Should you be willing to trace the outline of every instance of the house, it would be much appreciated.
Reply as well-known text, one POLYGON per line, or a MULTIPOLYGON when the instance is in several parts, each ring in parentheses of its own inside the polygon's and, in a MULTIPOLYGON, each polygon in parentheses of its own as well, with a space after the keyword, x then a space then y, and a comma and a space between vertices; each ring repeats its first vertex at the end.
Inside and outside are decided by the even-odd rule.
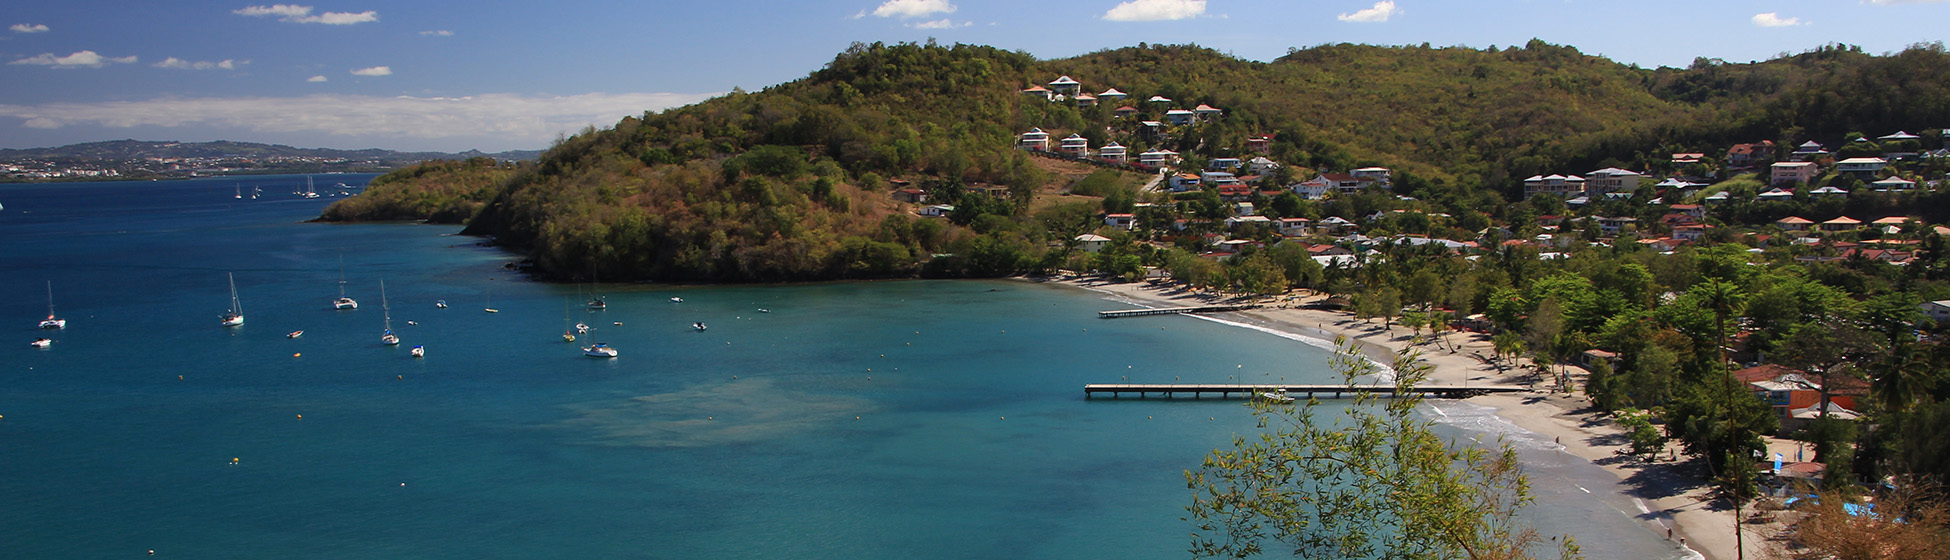
POLYGON ((1828 232, 1845 231, 1861 228, 1862 222, 1845 216, 1841 216, 1827 221, 1821 222, 1819 226, 1819 230, 1828 232))
POLYGON ((1672 231, 1672 238, 1677 240, 1689 242, 1697 242, 1704 236, 1709 226, 1701 224, 1688 224, 1684 225, 1675 226, 1672 231))
POLYGON ((1783 201, 1792 200, 1794 196, 1793 192, 1776 187, 1768 190, 1757 195, 1757 198, 1763 201, 1783 201))
POLYGON ((1127 148, 1113 141, 1108 143, 1099 150, 1099 158, 1104 161, 1121 163, 1127 161, 1127 148))
POLYGON ((1328 191, 1333 188, 1333 184, 1322 176, 1288 186, 1287 188, 1303 199, 1313 200, 1323 198, 1328 191))
POLYGON ((1751 168, 1772 157, 1774 146, 1773 141, 1763 141, 1758 143, 1742 144, 1737 144, 1729 149, 1726 158, 1726 166, 1732 168, 1751 168))
POLYGON ((903 202, 916 204, 925 203, 927 198, 927 194, 925 190, 914 188, 906 188, 893 191, 892 196, 895 200, 903 202))
POLYGON ((1242 165, 1242 161, 1237 158, 1214 158, 1208 162, 1207 170, 1228 171, 1238 168, 1242 165))
POLYGON ((918 215, 929 217, 946 217, 954 211, 953 205, 929 205, 916 210, 918 215))
POLYGON ((1170 99, 1158 95, 1154 95, 1146 100, 1147 104, 1168 105, 1174 102, 1170 99))
POLYGON ((1045 100, 1052 100, 1054 93, 1049 89, 1039 86, 1033 86, 1023 90, 1020 93, 1026 96, 1032 96, 1039 97, 1045 100))
POLYGON ((1338 216, 1332 216, 1317 222, 1319 227, 1326 229, 1329 234, 1334 235, 1343 235, 1356 229, 1354 223, 1338 216))
POLYGON ((1725 191, 1720 191, 1701 199, 1708 204, 1714 204, 1728 201, 1731 197, 1729 192, 1725 191))
POLYGON ((1174 109, 1166 112, 1165 117, 1165 121, 1172 125, 1188 125, 1193 123, 1196 118, 1196 114, 1192 111, 1181 109, 1174 109))
POLYGON ((1260 155, 1247 161, 1248 173, 1255 175, 1264 175, 1273 171, 1279 168, 1280 164, 1260 155))
POLYGON ((1114 88, 1110 88, 1096 95, 1097 98, 1106 102, 1116 102, 1125 99, 1128 95, 1114 88))
POLYGON ((1143 165, 1155 167, 1164 165, 1175 164, 1178 160, 1178 153, 1167 150, 1154 150, 1139 154, 1137 162, 1143 165))
POLYGON ((1704 207, 1694 204, 1675 204, 1668 207, 1671 211, 1689 216, 1696 220, 1703 220, 1705 216, 1704 207))
POLYGON ((1633 217, 1595 217, 1601 230, 1605 233, 1614 235, 1620 232, 1624 227, 1635 225, 1638 220, 1633 217))
POLYGON ((1081 83, 1066 75, 1053 81, 1048 84, 1048 89, 1057 94, 1070 95, 1076 95, 1080 90, 1081 83))
POLYGON ((1383 167, 1364 167, 1351 170, 1348 175, 1361 179, 1367 179, 1384 188, 1391 186, 1392 182, 1392 172, 1389 168, 1383 167))
POLYGON ((1047 151, 1049 144, 1049 134, 1039 128, 1032 128, 1031 130, 1023 133, 1019 136, 1018 148, 1039 151, 1047 151))
POLYGON ((1882 158, 1861 157, 1844 159, 1836 163, 1836 168, 1839 173, 1865 179, 1872 178, 1886 166, 1888 162, 1882 158))
POLYGON ((1135 221, 1135 215, 1128 213, 1115 213, 1106 215, 1104 220, 1105 226, 1126 230, 1134 229, 1135 221))
POLYGON ((1087 155, 1089 150, 1087 139, 1078 134, 1073 134, 1060 141, 1059 151, 1068 155, 1075 157, 1083 157, 1087 155))
POLYGON ((1706 155, 1703 153, 1672 153, 1669 162, 1674 165, 1686 165, 1700 163, 1706 155))
POLYGON ((1917 152, 1905 149, 1913 144, 1899 144, 1905 141, 1920 141, 1921 137, 1902 131, 1896 133, 1878 137, 1878 141, 1884 148, 1883 157, 1892 160, 1897 159, 1912 158, 1916 156, 1917 152))
POLYGON ((1810 195, 1815 197, 1830 196, 1835 196, 1846 197, 1849 193, 1845 190, 1831 185, 1818 188, 1810 191, 1810 195))
POLYGON ((1528 199, 1538 194, 1551 194, 1567 199, 1584 193, 1586 179, 1582 177, 1553 174, 1548 176, 1536 175, 1524 180, 1525 192, 1525 198, 1528 199))
POLYGON ((1075 239, 1077 248, 1089 253, 1096 253, 1102 249, 1109 243, 1110 239, 1106 237, 1088 233, 1076 236, 1075 239))
POLYGON ((1271 219, 1264 216, 1250 215, 1230 217, 1225 222, 1226 226, 1229 230, 1236 229, 1242 226, 1266 226, 1270 227, 1274 223, 1271 219))
POLYGON ((1884 179, 1873 182, 1872 185, 1877 192, 1906 191, 1910 190, 1915 187, 1916 183, 1910 180, 1892 176, 1884 179))
POLYGON ((1138 133, 1145 138, 1156 139, 1163 136, 1164 127, 1164 123, 1157 121, 1139 121, 1138 133))
POLYGON ((1097 104, 1099 98, 1087 93, 1082 93, 1075 96, 1073 99, 1078 106, 1093 106, 1097 104))
POLYGON ((1941 323, 1950 322, 1950 300, 1940 300, 1922 303, 1918 309, 1925 315, 1935 321, 1941 323))
POLYGON ((1204 184, 1218 186, 1234 186, 1245 187, 1233 173, 1214 171, 1207 171, 1200 174, 1200 182, 1204 184))
POLYGON ((1829 155, 1824 146, 1811 140, 1800 145, 1790 156, 1791 161, 1804 162, 1812 162, 1829 155))
POLYGON ((1205 104, 1201 104, 1192 109, 1199 120, 1205 120, 1207 121, 1215 119, 1222 115, 1223 111, 1205 104))
POLYGON ((1270 152, 1270 144, 1272 137, 1268 135, 1258 135, 1248 138, 1245 142, 1245 149, 1252 152, 1264 154, 1270 152))
POLYGON ((1790 216, 1775 221, 1774 225, 1784 231, 1804 231, 1810 228, 1816 222, 1795 216, 1790 216))
POLYGON ((1318 257, 1341 256, 1350 256, 1354 254, 1353 251, 1341 246, 1329 244, 1308 246, 1310 256, 1318 257))
MULTIPOLYGON (((1277 224, 1278 230, 1281 235, 1287 237, 1298 237, 1307 235, 1312 232, 1312 221, 1306 218, 1281 218, 1277 224)), ((1946 312, 1950 312, 1950 308, 1946 308, 1946 312)))
POLYGON ((1770 166, 1771 184, 1776 185, 1795 184, 1793 183, 1806 184, 1811 182, 1817 177, 1818 169, 1815 163, 1802 161, 1795 162, 1780 162, 1774 163, 1770 166))
POLYGON ((1169 183, 1172 190, 1176 192, 1180 192, 1198 188, 1201 183, 1201 176, 1187 173, 1179 173, 1174 175, 1169 179, 1169 183))
POLYGON ((1135 108, 1130 106, 1120 106, 1112 111, 1113 116, 1119 118, 1128 117, 1134 115, 1139 111, 1135 108))
POLYGON ((1335 190, 1340 193, 1347 194, 1356 193, 1373 184, 1372 180, 1366 180, 1346 174, 1324 173, 1318 177, 1330 182, 1335 190))
POLYGON ((1619 193, 1634 193, 1641 185, 1645 176, 1639 173, 1618 168, 1605 168, 1585 174, 1585 194, 1592 195, 1619 193))

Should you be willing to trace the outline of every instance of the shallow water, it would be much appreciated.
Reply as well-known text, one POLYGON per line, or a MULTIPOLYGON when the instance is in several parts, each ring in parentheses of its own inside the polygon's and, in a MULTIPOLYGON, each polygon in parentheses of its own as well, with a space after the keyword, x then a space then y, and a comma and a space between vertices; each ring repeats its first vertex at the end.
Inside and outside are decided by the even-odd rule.
MULTIPOLYGON (((1177 558, 1187 556, 1183 471, 1254 423, 1238 401, 1083 400, 1082 384, 1106 382, 1329 381, 1323 349, 1266 333, 1184 316, 1100 321, 1094 311, 1122 306, 1092 293, 1014 281, 917 281, 711 287, 603 285, 608 311, 584 311, 587 287, 532 283, 500 267, 513 258, 443 226, 304 224, 331 199, 305 200, 286 195, 303 176, 170 182, 0 186, 0 294, 0 333, 12 333, 0 359, 0 557, 99 558, 141 553, 194 558, 1177 558), (71 321, 50 350, 29 349, 51 279, 58 313, 71 321), (216 326, 228 302, 227 273, 234 271, 248 323, 232 330, 216 326), (381 278, 402 347, 382 346, 381 278), (333 311, 341 255, 356 311, 333 311), (577 345, 596 340, 619 347, 617 360, 583 358, 577 345), (573 345, 559 335, 577 320, 596 328, 573 345), (263 185, 264 199, 235 200, 237 186, 263 185), (406 355, 414 344, 428 348, 423 360, 406 355)), ((1533 513, 1547 532, 1573 532, 1593 558, 1669 557, 1671 549, 1605 499, 1603 472, 1535 450, 1525 452, 1539 478, 1583 486, 1595 493, 1544 493, 1533 513)), ((1501 433, 1493 423, 1444 404, 1456 435, 1501 433)), ((361 184, 370 176, 319 175, 317 182, 361 184)))

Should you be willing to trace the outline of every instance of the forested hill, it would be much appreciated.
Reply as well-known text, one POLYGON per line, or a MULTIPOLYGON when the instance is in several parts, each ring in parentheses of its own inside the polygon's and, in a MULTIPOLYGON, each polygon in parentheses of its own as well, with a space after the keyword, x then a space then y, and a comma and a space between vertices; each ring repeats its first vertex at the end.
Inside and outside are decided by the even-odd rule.
POLYGON ((1685 69, 1641 69, 1536 41, 1523 47, 1485 49, 1335 45, 1298 50, 1271 62, 1244 61, 1198 46, 1140 45, 1053 61, 979 45, 856 45, 807 78, 750 93, 737 92, 695 105, 629 119, 565 139, 530 166, 463 165, 401 171, 365 201, 345 200, 327 219, 432 217, 385 201, 410 201, 453 217, 478 207, 467 231, 492 235, 535 256, 544 275, 568 279, 598 271, 604 279, 755 281, 906 275, 918 272, 981 275, 1052 265, 1043 247, 1078 228, 1077 217, 1040 201, 1076 179, 1013 147, 1018 133, 1038 126, 1058 139, 1077 132, 1095 148, 1113 140, 1137 152, 1170 148, 1192 161, 1240 155, 1247 136, 1273 134, 1270 156, 1292 174, 1379 165, 1396 169, 1396 190, 1447 211, 1500 217, 1525 176, 1614 166, 1657 170, 1674 151, 1722 154, 1730 143, 1818 138, 1834 143, 1847 133, 1950 124, 1950 58, 1935 44, 1880 57, 1838 45, 1751 65, 1702 60, 1685 69), (1165 106, 1144 103, 1153 95, 1172 99, 1168 108, 1217 107, 1224 117, 1155 137, 1134 133, 1132 120, 1161 120, 1165 106), (911 208, 893 203, 887 192, 894 177, 931 189, 934 200, 959 207, 950 224, 907 217, 911 208), (1050 102, 1020 92, 1062 75, 1074 77, 1089 94, 1116 87, 1130 98, 1091 106, 1050 102), (970 195, 961 185, 1007 186, 1009 197, 970 195), (456 187, 450 172, 469 173, 469 184, 494 184, 495 188, 456 187), (1111 116, 1120 104, 1142 109, 1136 119, 1111 116))

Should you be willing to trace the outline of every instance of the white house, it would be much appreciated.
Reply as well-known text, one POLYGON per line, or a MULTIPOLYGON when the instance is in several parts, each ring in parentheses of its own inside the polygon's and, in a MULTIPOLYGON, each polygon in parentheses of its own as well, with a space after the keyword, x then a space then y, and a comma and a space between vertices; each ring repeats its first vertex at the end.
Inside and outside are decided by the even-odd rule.
POLYGON ((1887 160, 1880 158, 1861 157, 1863 158, 1850 158, 1837 162, 1836 167, 1838 172, 1866 178, 1872 176, 1884 168, 1887 164, 1887 160))
POLYGON ((1128 97, 1128 95, 1114 88, 1110 88, 1096 95, 1096 97, 1107 102, 1114 102, 1128 97))
POLYGON ((1086 233, 1077 236, 1074 238, 1077 243, 1077 247, 1085 252, 1094 253, 1100 251, 1110 240, 1109 238, 1090 233, 1086 233))
POLYGON ((1127 158, 1127 148, 1113 141, 1108 143, 1099 150, 1099 158, 1108 162, 1124 162, 1127 158))
POLYGON ((1106 226, 1127 230, 1134 229, 1135 215, 1128 213, 1114 213, 1112 214, 1107 214, 1104 221, 1106 226))
POLYGON ((1950 300, 1941 300, 1937 301, 1925 302, 1918 307, 1925 315, 1938 322, 1950 322, 1950 300))
POLYGON ((1817 142, 1811 140, 1802 144, 1790 155, 1790 159, 1794 161, 1813 161, 1829 154, 1822 145, 1817 142))
POLYGON ((1167 150, 1154 150, 1138 154, 1138 163, 1148 166, 1160 166, 1172 164, 1178 161, 1178 153, 1167 150))
POLYGON ((1031 130, 1023 133, 1019 136, 1018 148, 1040 151, 1047 151, 1049 144, 1049 134, 1039 128, 1032 128, 1031 130))
POLYGON ((1391 186, 1392 180, 1392 172, 1389 168, 1383 167, 1364 167, 1351 170, 1348 174, 1354 177, 1362 179, 1368 179, 1374 181, 1378 186, 1387 187, 1391 186))
POLYGON ((1323 198, 1328 191, 1333 188, 1333 184, 1323 178, 1316 178, 1285 187, 1301 198, 1310 200, 1323 198))
POLYGON ((1235 185, 1241 183, 1234 174, 1229 172, 1207 171, 1201 173, 1200 177, 1201 183, 1206 184, 1219 186, 1228 185, 1235 185))
POLYGON ((1894 176, 1873 182, 1872 185, 1877 191, 1904 191, 1913 189, 1917 183, 1913 181, 1894 176))
POLYGON ((1163 104, 1167 105, 1174 102, 1170 99, 1158 95, 1154 95, 1146 100, 1146 103, 1157 104, 1163 104))
POLYGON ((1253 158, 1247 162, 1248 173, 1255 175, 1263 175, 1271 172, 1280 167, 1280 164, 1262 156, 1253 158))
POLYGON ((1835 187, 1831 185, 1818 188, 1810 191, 1810 195, 1819 197, 1822 196, 1838 196, 1845 197, 1849 194, 1846 190, 1835 187))
POLYGON ((1568 175, 1553 174, 1548 176, 1542 175, 1536 175, 1524 180, 1526 200, 1539 194, 1552 194, 1567 199, 1580 195, 1585 191, 1586 178, 1568 175))
POLYGON ((1066 75, 1053 81, 1048 84, 1048 89, 1055 93, 1059 94, 1072 95, 1077 94, 1080 90, 1081 83, 1066 75))
POLYGON ((1034 86, 1020 91, 1023 95, 1040 97, 1045 100, 1052 100, 1054 93, 1050 90, 1040 86, 1034 86))
POLYGON ((1196 114, 1189 110, 1177 109, 1166 111, 1165 118, 1167 122, 1173 125, 1185 125, 1192 124, 1196 118, 1196 114))
POLYGON ((1644 178, 1642 174, 1628 170, 1617 168, 1605 168, 1585 174, 1585 192, 1589 195, 1594 195, 1614 193, 1633 193, 1640 187, 1644 178))
POLYGON ((1078 134, 1073 134, 1060 141, 1059 151, 1077 157, 1085 157, 1088 153, 1088 140, 1078 134))

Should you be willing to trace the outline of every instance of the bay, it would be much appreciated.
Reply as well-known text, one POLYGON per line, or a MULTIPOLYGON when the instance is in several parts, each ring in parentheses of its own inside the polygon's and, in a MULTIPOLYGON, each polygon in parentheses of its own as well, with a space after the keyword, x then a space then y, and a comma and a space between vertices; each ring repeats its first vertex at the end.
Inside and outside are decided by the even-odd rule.
MULTIPOLYGON (((0 361, 0 557, 103 558, 155 550, 160 558, 1179 558, 1187 555, 1183 471, 1254 424, 1238 401, 1084 400, 1081 385, 1102 382, 1330 381, 1323 349, 1232 325, 1183 317, 1102 321, 1094 311, 1121 306, 1090 293, 1021 281, 894 281, 778 286, 554 285, 531 282, 503 267, 516 258, 442 225, 305 223, 332 200, 292 197, 304 175, 179 181, 0 186, 2 332, 13 333, 0 361), (229 302, 228 275, 234 273, 247 322, 229 330, 216 324, 229 302), (36 330, 50 280, 64 331, 36 330), (380 345, 382 278, 401 347, 380 345), (584 358, 578 346, 599 340, 621 350, 616 359, 584 358), (334 311, 341 262, 357 310, 334 311), (573 345, 560 337, 573 321, 595 327, 573 345), (582 308, 592 289, 608 298, 605 312, 582 308), (24 344, 43 334, 56 340, 46 351, 24 344)), ((1545 456, 1536 461, 1542 475, 1597 488, 1594 494, 1550 494, 1533 513, 1547 532, 1574 532, 1618 558, 1658 557, 1672 552, 1626 514, 1600 477, 1545 456)), ((371 175, 316 175, 320 187, 344 181, 356 191, 371 175)), ((1499 428, 1451 424, 1459 438, 1494 433, 1499 428)))

